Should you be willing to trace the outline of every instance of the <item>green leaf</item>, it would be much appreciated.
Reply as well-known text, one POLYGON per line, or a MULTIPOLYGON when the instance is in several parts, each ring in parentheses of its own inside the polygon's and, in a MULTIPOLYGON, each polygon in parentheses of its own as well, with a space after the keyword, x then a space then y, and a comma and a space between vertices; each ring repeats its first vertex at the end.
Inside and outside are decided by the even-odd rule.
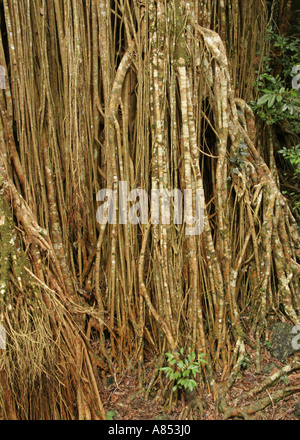
POLYGON ((207 364, 207 361, 202 358, 207 355, 204 353, 200 353, 202 354, 198 354, 198 363, 203 363, 207 364))
POLYGON ((175 378, 175 373, 174 372, 170 374, 169 378, 171 381, 175 379, 176 377, 175 378))
POLYGON ((114 420, 115 415, 116 415, 115 411, 111 410, 107 412, 106 415, 106 420, 114 420))
POLYGON ((274 104, 276 99, 276 95, 274 94, 275 95, 271 95, 273 96, 269 99, 268 106, 270 109, 274 104))
POLYGON ((178 367, 182 370, 186 369, 185 368, 184 362, 183 361, 179 361, 178 363, 178 367))
POLYGON ((190 370, 200 372, 199 370, 199 366, 197 362, 197 364, 195 363, 194 365, 190 366, 189 370, 190 368, 190 370))
POLYGON ((170 370, 170 367, 162 367, 158 369, 161 371, 166 371, 170 370))
POLYGON ((269 100, 270 96, 271 95, 264 95, 257 101, 257 105, 260 106, 264 104, 269 100))

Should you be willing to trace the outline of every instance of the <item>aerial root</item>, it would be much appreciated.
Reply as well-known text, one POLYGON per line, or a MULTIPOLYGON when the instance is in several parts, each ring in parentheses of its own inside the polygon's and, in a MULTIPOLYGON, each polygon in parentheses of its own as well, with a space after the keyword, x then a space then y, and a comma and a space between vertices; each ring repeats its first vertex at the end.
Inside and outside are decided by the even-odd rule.
MULTIPOLYGON (((258 394, 268 388, 273 386, 280 378, 292 373, 293 372, 300 369, 300 363, 297 361, 293 361, 293 362, 287 365, 270 376, 265 379, 262 383, 258 385, 249 392, 249 396, 253 396, 258 394)), ((236 399, 235 403, 239 402, 241 398, 237 399, 236 399)))
POLYGON ((187 405, 185 405, 179 416, 179 420, 188 420, 192 419, 192 416, 193 410, 197 412, 199 418, 202 419, 204 414, 203 404, 199 396, 195 396, 187 405))
POLYGON ((277 390, 270 394, 266 397, 262 398, 259 400, 248 405, 244 406, 240 408, 235 408, 227 406, 225 410, 223 420, 227 420, 231 418, 237 417, 239 418, 248 419, 256 413, 262 410, 269 405, 276 403, 285 398, 291 395, 300 391, 300 385, 295 385, 297 386, 292 386, 277 390))
POLYGON ((223 419, 226 420, 232 418, 238 418, 249 419, 254 414, 268 406, 269 404, 273 404, 295 393, 300 391, 300 385, 292 386, 282 389, 274 391, 272 394, 268 393, 268 396, 260 399, 250 404, 241 407, 237 407, 241 400, 247 398, 252 398, 276 384, 280 378, 300 369, 300 363, 297 361, 293 361, 267 378, 249 392, 246 396, 244 394, 235 399, 233 405, 235 406, 228 406, 226 402, 225 395, 230 387, 226 386, 226 393, 224 393, 224 389, 223 387, 221 396, 219 400, 220 402, 219 409, 224 414, 223 419))

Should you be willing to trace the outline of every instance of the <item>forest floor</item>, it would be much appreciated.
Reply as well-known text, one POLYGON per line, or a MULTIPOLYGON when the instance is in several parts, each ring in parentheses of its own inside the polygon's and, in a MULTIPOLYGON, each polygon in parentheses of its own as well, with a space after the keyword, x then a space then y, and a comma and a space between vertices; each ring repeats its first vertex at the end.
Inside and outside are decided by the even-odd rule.
MULTIPOLYGON (((101 384, 100 389, 105 409, 109 416, 113 420, 180 420, 182 414, 185 406, 183 399, 178 400, 176 407, 169 413, 151 394, 146 402, 145 394, 137 391, 138 378, 136 370, 119 379, 118 381, 118 376, 106 378, 107 382, 112 384, 104 388, 101 384)), ((255 369, 255 352, 249 347, 247 347, 249 362, 246 369, 240 375, 228 394, 226 399, 229 406, 233 404, 234 399, 241 396, 239 407, 253 403, 253 398, 249 400, 248 393, 251 390, 267 377, 275 372, 277 368, 281 368, 285 365, 273 357, 266 348, 261 363, 261 372, 257 373, 255 369)), ((289 396, 275 404, 271 399, 269 405, 262 410, 253 415, 251 419, 262 420, 298 420, 295 411, 296 406, 300 404, 300 393, 289 396)), ((223 420, 223 414, 218 410, 218 406, 212 395, 206 392, 199 396, 203 404, 203 413, 193 411, 193 420, 223 420)), ((260 398, 269 396, 273 391, 287 387, 299 384, 300 378, 300 372, 296 371, 288 376, 280 379, 272 389, 269 389, 259 394, 260 398)), ((154 360, 150 360, 146 365, 147 375, 153 371, 155 364, 154 360)))

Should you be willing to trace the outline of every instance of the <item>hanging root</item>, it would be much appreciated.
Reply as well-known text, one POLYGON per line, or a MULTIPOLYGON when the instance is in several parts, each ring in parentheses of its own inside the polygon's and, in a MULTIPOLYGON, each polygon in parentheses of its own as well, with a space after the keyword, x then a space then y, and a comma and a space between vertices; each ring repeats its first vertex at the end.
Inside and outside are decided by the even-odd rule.
POLYGON ((249 419, 256 413, 262 410, 268 406, 268 405, 272 404, 272 405, 289 396, 295 393, 300 393, 300 385, 297 386, 292 386, 286 387, 282 389, 277 390, 270 394, 266 397, 258 400, 251 404, 244 406, 240 408, 232 408, 227 406, 223 408, 224 414, 223 421, 231 418, 238 418, 249 419))

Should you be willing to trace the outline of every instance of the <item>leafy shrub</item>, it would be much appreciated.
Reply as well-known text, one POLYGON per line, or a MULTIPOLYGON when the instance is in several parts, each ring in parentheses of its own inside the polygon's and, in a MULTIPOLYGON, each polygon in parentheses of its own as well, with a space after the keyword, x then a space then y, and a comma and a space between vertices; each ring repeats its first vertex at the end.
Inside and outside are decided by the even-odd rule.
POLYGON ((294 66, 299 65, 300 61, 298 48, 300 43, 300 39, 277 34, 271 29, 268 30, 268 36, 274 48, 278 48, 281 56, 277 58, 269 56, 264 57, 264 71, 259 75, 255 85, 260 96, 257 102, 251 101, 250 105, 254 112, 264 121, 269 125, 277 124, 281 122, 285 123, 288 130, 298 132, 300 131, 300 100, 298 90, 292 87, 293 71, 294 66), (281 74, 274 76, 273 73, 272 62, 276 58, 276 63, 281 65, 281 74))
POLYGON ((173 391, 184 388, 184 389, 192 391, 197 387, 197 383, 195 380, 197 373, 200 373, 200 367, 201 363, 207 363, 203 358, 205 355, 205 353, 198 354, 197 360, 194 352, 190 353, 189 352, 185 358, 183 358, 185 349, 181 348, 180 352, 170 353, 166 353, 168 360, 169 366, 160 368, 160 370, 165 372, 170 381, 176 381, 173 387, 173 391))
POLYGON ((295 170, 295 174, 298 175, 300 174, 300 144, 290 148, 283 147, 283 149, 279 151, 280 155, 281 153, 285 159, 289 161, 294 168, 295 170))
MULTIPOLYGON (((299 144, 291 148, 283 147, 279 152, 286 160, 290 162, 294 169, 294 175, 291 180, 299 180, 300 170, 300 144, 299 144)), ((291 191, 285 191, 287 190, 281 192, 288 197, 291 201, 292 206, 292 210, 297 219, 300 219, 300 207, 299 192, 291 191)))

